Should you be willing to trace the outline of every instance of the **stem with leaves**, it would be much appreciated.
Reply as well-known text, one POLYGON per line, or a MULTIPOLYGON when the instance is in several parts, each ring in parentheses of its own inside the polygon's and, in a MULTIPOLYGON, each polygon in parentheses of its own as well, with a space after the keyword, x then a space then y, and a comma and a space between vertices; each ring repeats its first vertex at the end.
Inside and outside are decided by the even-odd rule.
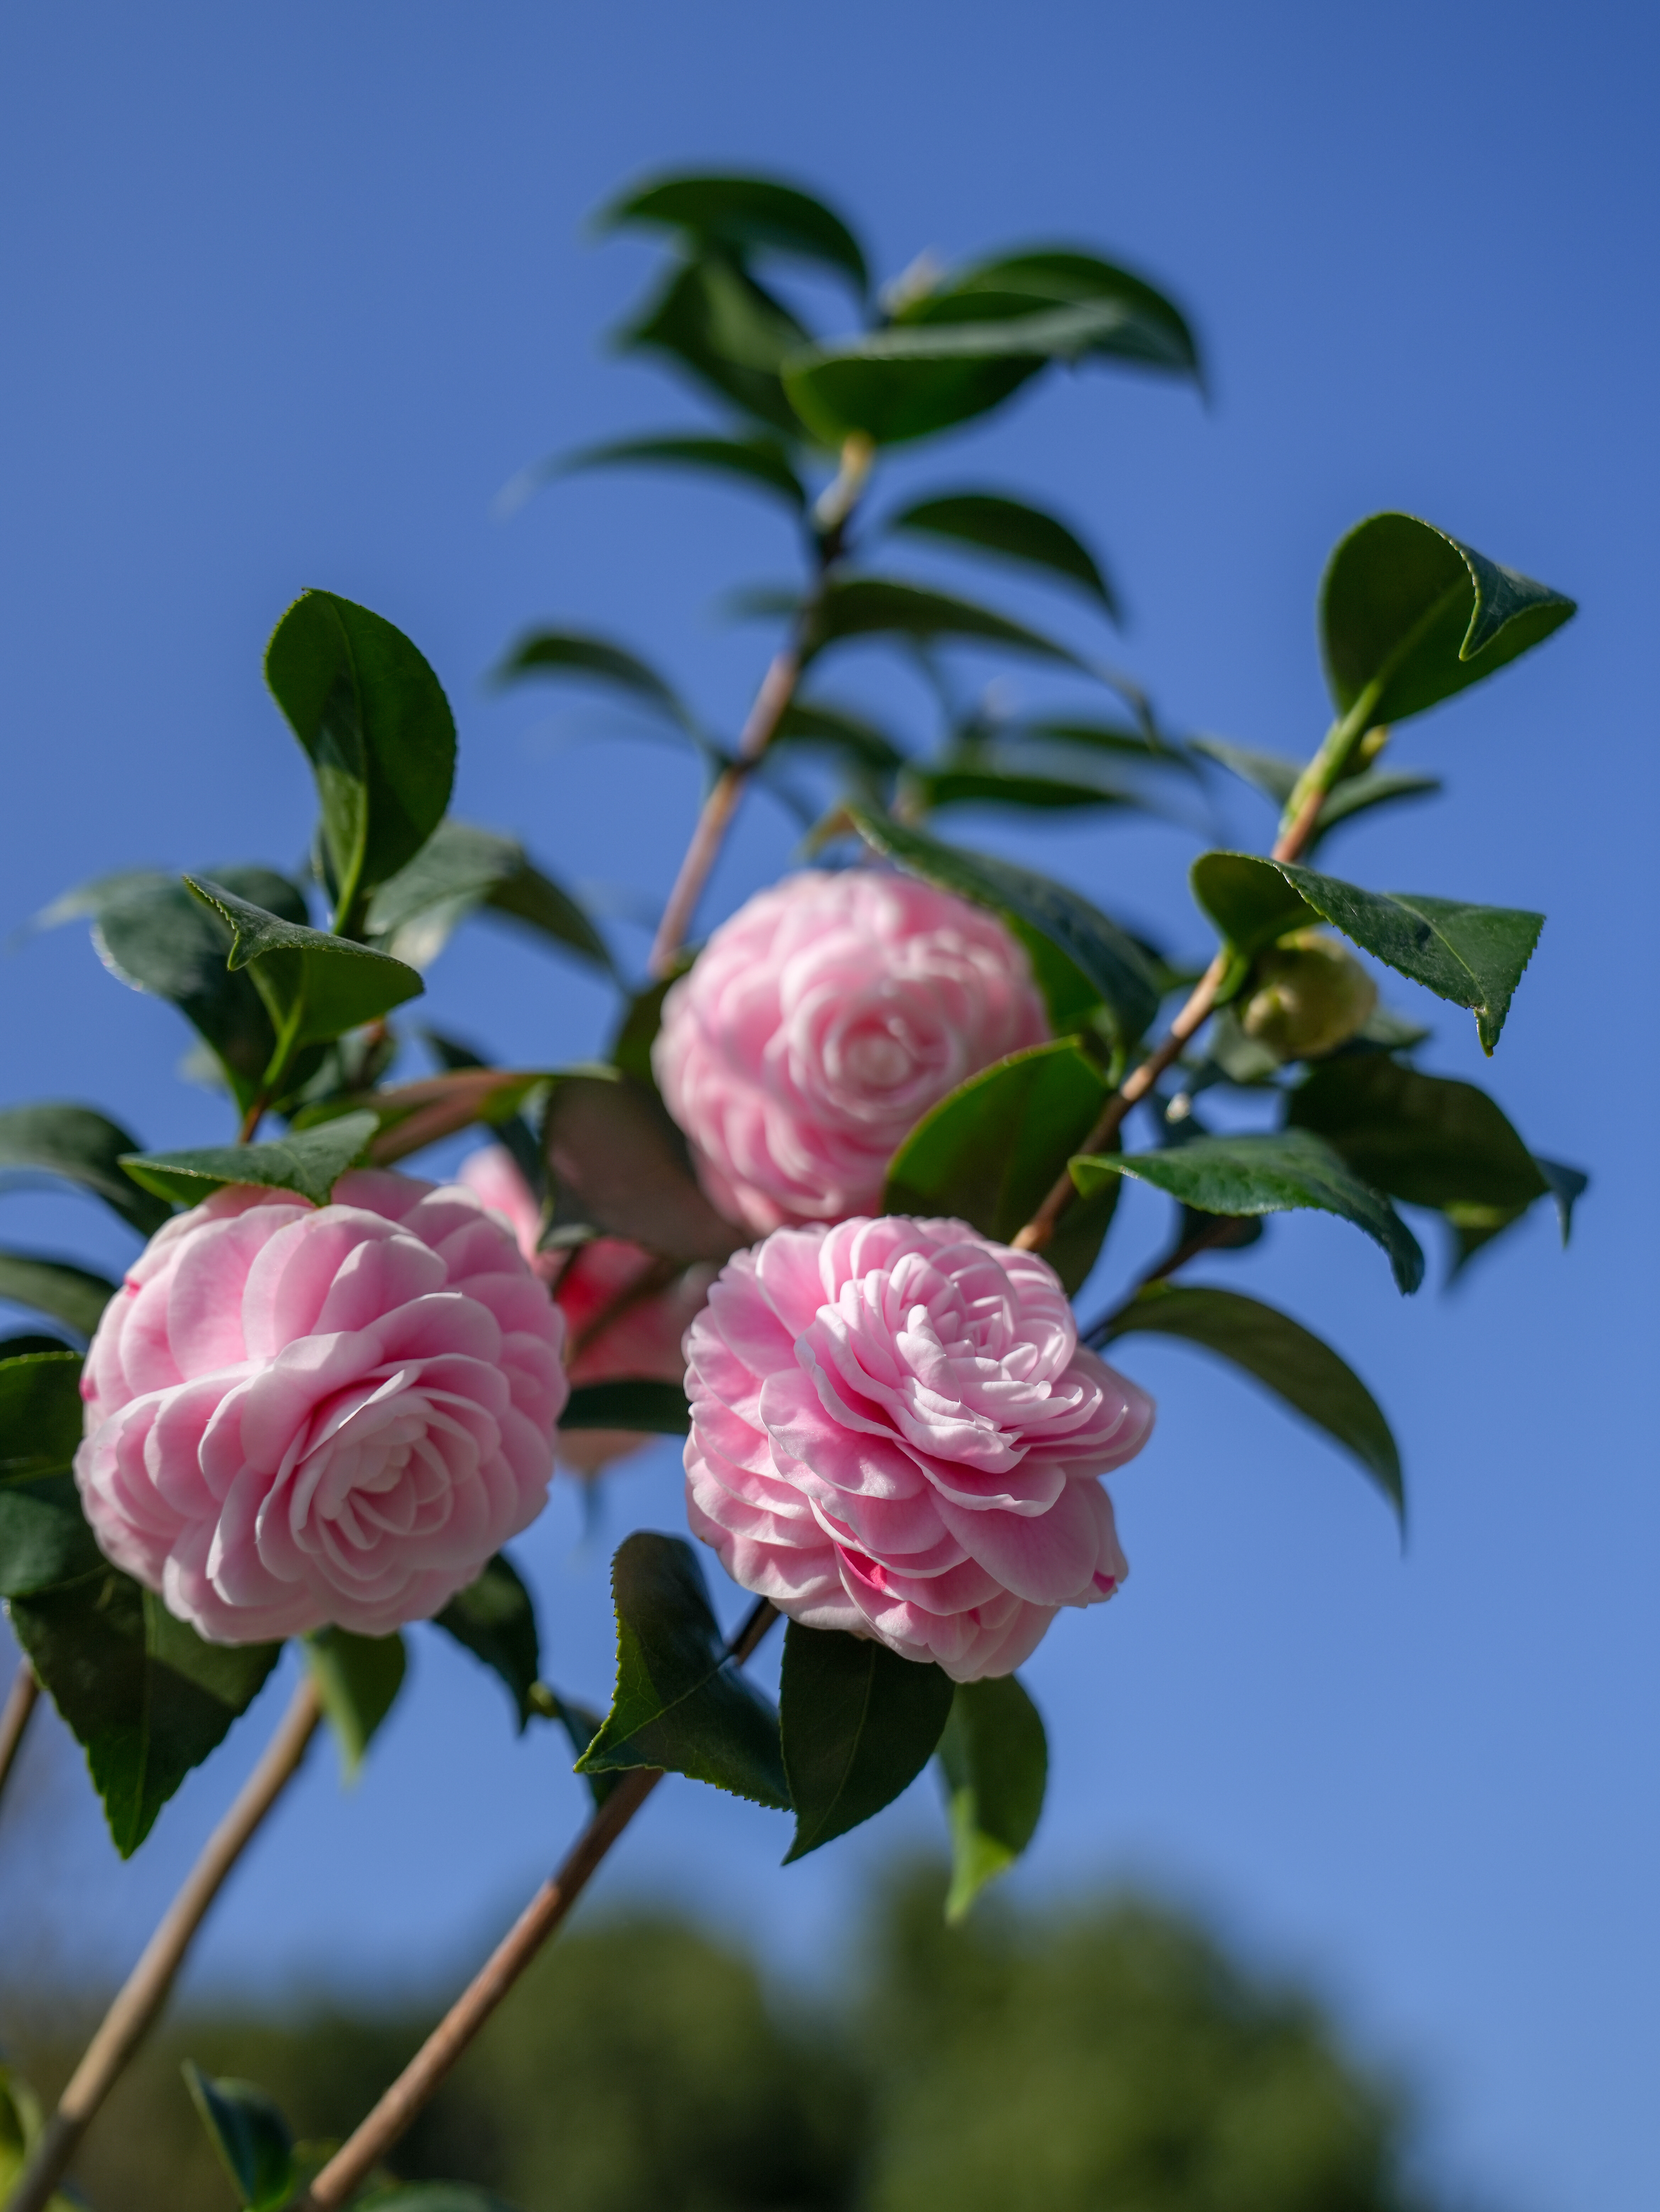
POLYGON ((27 1658, 19 1664, 0 1717, 0 1794, 3 1791, 18 1754, 26 1731, 39 1695, 39 1682, 27 1658))
POLYGON ((297 1687, 286 1715, 256 1767, 209 1839, 99 2027, 35 2145, 5 2208, 5 2212, 43 2212, 92 2120, 157 2017, 199 1927, 239 1858, 300 1765, 320 1721, 322 1710, 315 1680, 308 1672, 297 1687))
MULTIPOLYGON (((556 1870, 539 1889, 500 1945, 369 2115, 317 2175, 293 2212, 331 2212, 346 2203, 411 2124, 542 1948, 562 1923, 585 1887, 663 1776, 657 1770, 641 1769, 625 1774, 601 1803, 556 1870)), ((759 1600, 725 1649, 726 1660, 741 1667, 754 1652, 779 1614, 769 1601, 759 1600)))

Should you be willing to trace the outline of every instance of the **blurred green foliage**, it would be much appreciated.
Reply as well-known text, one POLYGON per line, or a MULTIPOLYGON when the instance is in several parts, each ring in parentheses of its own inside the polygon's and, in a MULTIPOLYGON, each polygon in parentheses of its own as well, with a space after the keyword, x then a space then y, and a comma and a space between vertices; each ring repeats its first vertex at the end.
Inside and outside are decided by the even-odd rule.
MULTIPOLYGON (((1403 2179, 1408 2114, 1397 2093, 1359 2069, 1312 2001, 1246 1970, 1197 1924, 1144 1901, 1110 1900, 1039 1917, 992 1909, 957 1929, 942 1924, 942 1876, 927 1869, 890 1892, 866 1946, 869 1972, 840 1997, 782 2002, 741 1954, 677 1921, 638 1919, 575 1934, 542 1957, 399 2149, 399 2176, 476 2180, 530 2212, 1413 2212, 1423 2204, 1403 2179)), ((172 2023, 123 2082, 82 2154, 77 2178, 95 2212, 227 2212, 232 2198, 179 2075, 181 2058, 257 2081, 278 2098, 301 2137, 339 2136, 365 2110, 416 2043, 423 2021, 318 2011, 285 2021, 202 2014, 172 2023)), ((55 2088, 74 2053, 36 2039, 24 2057, 43 2088, 55 2088)))

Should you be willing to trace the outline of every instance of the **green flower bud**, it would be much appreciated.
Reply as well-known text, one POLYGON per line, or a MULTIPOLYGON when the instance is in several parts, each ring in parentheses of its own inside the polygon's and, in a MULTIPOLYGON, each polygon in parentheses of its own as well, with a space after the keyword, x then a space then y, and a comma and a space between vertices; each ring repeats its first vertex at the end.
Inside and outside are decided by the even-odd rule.
POLYGON ((1363 1028, 1377 1007, 1377 989, 1370 975, 1340 942, 1316 930, 1305 930, 1290 934, 1261 955, 1256 964, 1251 990, 1240 1008, 1240 1024, 1246 1036, 1286 1060, 1318 1057, 1336 1049, 1363 1028))

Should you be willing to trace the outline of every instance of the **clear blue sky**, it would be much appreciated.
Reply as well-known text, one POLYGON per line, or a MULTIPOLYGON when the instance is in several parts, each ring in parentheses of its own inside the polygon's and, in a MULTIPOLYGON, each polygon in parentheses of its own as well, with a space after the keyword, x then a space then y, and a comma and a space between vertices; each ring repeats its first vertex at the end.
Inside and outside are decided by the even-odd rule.
MULTIPOLYGON (((601 624, 642 642, 730 727, 767 645, 713 618, 719 588, 786 573, 791 548, 771 514, 714 491, 596 479, 494 520, 497 488, 550 447, 697 412, 650 372, 607 362, 599 334, 639 293, 646 250, 585 242, 582 219, 622 179, 682 161, 793 171, 845 206, 890 275, 918 252, 1072 234, 1149 267, 1192 304, 1215 362, 1215 401, 1096 375, 1045 388, 993 431, 907 465, 906 481, 1023 484, 1080 516, 1109 553, 1135 617, 1121 650, 1177 722, 1298 751, 1323 726, 1311 606, 1325 550, 1362 513, 1403 505, 1581 599, 1582 618, 1534 661, 1402 735, 1401 757, 1448 775, 1448 801, 1351 835, 1342 867, 1364 881, 1547 908, 1552 920, 1488 1078, 1533 1143, 1597 1177, 1566 1259, 1542 1214, 1455 1297, 1397 1300, 1376 1252, 1334 1222, 1287 1223, 1233 1273, 1327 1329, 1385 1398, 1407 1449, 1415 1519, 1403 1560, 1382 1508, 1346 1468, 1229 1379, 1172 1348, 1126 1358, 1161 1397, 1158 1438, 1116 1486, 1134 1578, 1109 1612, 1065 1621, 1030 1670, 1051 1723, 1058 1774, 1025 1891, 1135 1876, 1204 1905, 1261 1955, 1314 1976, 1372 2049, 1427 2082, 1435 2172, 1516 2212, 1646 2212, 1660 2197, 1657 2131, 1656 1457, 1652 1438, 1654 1185, 1643 1158, 1656 1025, 1639 983, 1652 933, 1656 43, 1645 9, 1077 4, 571 7, 29 5, 0 21, 0 236, 3 263, 0 927, 9 928, 72 881, 119 865, 298 855, 309 823, 307 779, 258 679, 263 638, 298 587, 319 583, 373 605, 413 634, 447 683, 463 731, 458 802, 573 879, 649 891, 666 880, 694 803, 689 765, 618 737, 588 747, 553 697, 488 698, 480 678, 511 634, 542 615, 601 624)), ((331 1976, 383 1992, 432 1955, 461 1966, 560 1846, 579 1806, 550 1735, 513 1741, 496 1686, 423 1634, 413 1687, 352 1796, 319 1759, 240 1875, 201 1950, 199 1985, 331 1976)), ((108 1970, 127 1959, 272 1721, 269 1698, 124 1869, 100 1843, 82 1782, 41 1735, 28 1809, 0 1839, 0 1921, 14 1960, 38 1942, 108 1970)), ((660 1796, 603 1879, 610 1895, 666 1883, 789 1963, 828 1971, 849 1901, 894 1843, 938 1832, 924 1789, 875 1831, 782 1873, 779 1822, 682 1785, 660 1796)), ((118 1110, 154 1146, 222 1135, 222 1109, 174 1080, 180 1025, 104 976, 77 931, 0 957, 5 1097, 79 1097, 118 1110)), ((432 1014, 530 1065, 592 1048, 603 1005, 567 971, 480 932, 436 970, 432 1014)), ((567 1500, 528 1537, 553 1677, 592 1696, 607 1683, 603 1538, 680 1512, 671 1449, 618 1486, 587 1548, 567 1500)), ((1047 840, 1053 870, 1198 951, 1176 831, 1109 827, 1047 840)), ((121 1240, 76 1200, 8 1198, 3 1234, 118 1261, 121 1240)), ((714 913, 785 865, 790 824, 754 803, 715 883, 714 913)), ((1431 1066, 1480 1076, 1470 1025, 1439 1008, 1431 1066)), ((1121 1274, 1158 1232, 1154 1209, 1133 1208, 1108 1271, 1121 1274)))

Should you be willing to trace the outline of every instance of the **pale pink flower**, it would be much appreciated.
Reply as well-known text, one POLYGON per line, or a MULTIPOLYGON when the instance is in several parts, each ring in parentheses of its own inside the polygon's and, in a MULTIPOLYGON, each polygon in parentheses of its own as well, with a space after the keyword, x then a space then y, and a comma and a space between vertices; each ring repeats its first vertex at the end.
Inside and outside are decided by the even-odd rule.
POLYGON ((1139 1389, 1078 1344, 1071 1307, 1045 1261, 993 1243, 961 1222, 888 1217, 779 1232, 727 1262, 686 1340, 693 1424, 685 1454, 690 1523, 738 1583, 807 1626, 870 1635, 906 1657, 935 1661, 959 1681, 1009 1674, 1034 1650, 1059 1608, 1110 1598, 1127 1572, 1100 1474, 1132 1457, 1149 1434, 1154 1409, 1139 1389))
POLYGON ((342 1176, 330 1204, 317 1209, 281 1191, 230 1187, 167 1224, 150 1242, 102 1317, 85 1366, 86 1433, 75 1468, 88 1516, 103 1551, 209 1638, 227 1643, 264 1641, 333 1624, 373 1636, 435 1613, 542 1509, 553 1467, 554 1429, 568 1393, 561 1358, 566 1324, 503 1227, 470 1192, 379 1170, 342 1176))
MULTIPOLYGON (((526 1258, 551 1289, 566 1323, 566 1364, 572 1385, 622 1379, 643 1379, 682 1383, 686 1371, 682 1342, 687 1328, 704 1304, 716 1270, 705 1263, 678 1269, 628 1240, 603 1237, 572 1249, 538 1251, 541 1221, 534 1195, 507 1148, 494 1145, 471 1153, 461 1167, 461 1179, 511 1224, 526 1258)), ((579 1475, 589 1475, 655 1440, 636 1431, 578 1429, 561 1432, 557 1442, 560 1463, 579 1475)))
POLYGON ((720 1211, 762 1233, 785 1223, 842 1218, 878 1206, 890 1159, 917 1122, 958 1085, 1010 1052, 1046 1040, 1050 1029, 1025 951, 993 915, 934 886, 884 871, 860 868, 837 873, 805 871, 756 896, 714 933, 691 971, 668 992, 652 1062, 666 1105, 690 1141, 706 1191, 720 1211))

